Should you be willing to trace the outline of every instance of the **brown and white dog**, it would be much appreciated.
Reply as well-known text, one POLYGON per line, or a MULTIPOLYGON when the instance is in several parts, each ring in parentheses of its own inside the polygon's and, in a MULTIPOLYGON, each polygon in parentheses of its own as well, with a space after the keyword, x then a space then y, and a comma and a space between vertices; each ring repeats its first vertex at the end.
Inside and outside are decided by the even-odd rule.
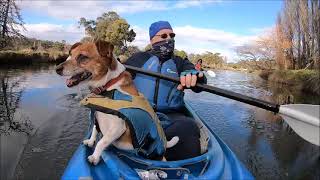
MULTIPOLYGON (((72 46, 69 52, 69 56, 66 61, 57 66, 56 71, 60 76, 71 76, 66 82, 67 87, 72 87, 77 85, 82 82, 86 82, 89 86, 95 90, 102 90, 101 87, 104 87, 106 91, 116 89, 125 94, 134 95, 139 95, 138 92, 133 83, 132 78, 130 73, 125 71, 125 67, 113 57, 113 45, 104 41, 96 41, 98 42, 82 43, 77 43, 72 46)), ((133 149, 133 146, 129 127, 125 121, 117 116, 111 114, 107 114, 100 112, 96 112, 96 118, 103 136, 98 142, 96 146, 93 154, 88 157, 89 162, 96 165, 99 161, 103 150, 111 144, 120 149, 127 150, 133 149)), ((96 140, 98 132, 96 126, 94 126, 90 139, 84 140, 83 143, 91 148, 96 140)), ((166 148, 170 148, 177 144, 180 139, 176 136, 167 142, 166 148)))

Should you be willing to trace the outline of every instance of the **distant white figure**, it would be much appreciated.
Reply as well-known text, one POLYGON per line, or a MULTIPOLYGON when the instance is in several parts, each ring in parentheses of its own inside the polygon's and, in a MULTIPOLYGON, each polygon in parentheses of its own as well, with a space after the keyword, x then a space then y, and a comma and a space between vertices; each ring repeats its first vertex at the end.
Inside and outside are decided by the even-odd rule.
POLYGON ((207 72, 209 76, 214 77, 217 75, 211 70, 208 70, 207 72))

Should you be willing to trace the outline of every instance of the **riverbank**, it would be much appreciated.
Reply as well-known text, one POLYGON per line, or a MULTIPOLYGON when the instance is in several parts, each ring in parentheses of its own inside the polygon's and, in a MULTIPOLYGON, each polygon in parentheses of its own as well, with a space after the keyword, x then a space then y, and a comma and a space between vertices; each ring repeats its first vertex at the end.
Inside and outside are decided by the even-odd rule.
POLYGON ((0 51, 0 64, 22 64, 41 63, 58 63, 62 62, 66 59, 68 55, 65 53, 58 51, 36 51, 26 50, 16 51, 9 50, 5 51, 0 51))
POLYGON ((212 70, 214 69, 219 70, 223 70, 236 71, 245 72, 252 73, 253 71, 254 70, 250 70, 243 68, 238 68, 237 66, 237 68, 227 65, 223 65, 218 67, 214 66, 204 65, 201 67, 205 70, 212 70))
POLYGON ((299 90, 306 92, 315 94, 320 95, 320 72, 315 70, 275 70, 273 71, 260 71, 259 74, 260 77, 273 83, 278 83, 296 87, 299 90))

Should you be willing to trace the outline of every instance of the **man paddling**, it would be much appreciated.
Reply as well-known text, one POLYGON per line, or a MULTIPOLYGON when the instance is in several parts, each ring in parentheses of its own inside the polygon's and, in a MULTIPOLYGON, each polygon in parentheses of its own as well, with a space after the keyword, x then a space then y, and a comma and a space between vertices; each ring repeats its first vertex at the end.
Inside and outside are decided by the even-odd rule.
POLYGON ((149 29, 150 42, 152 47, 150 51, 136 53, 127 60, 125 64, 164 74, 173 77, 180 77, 180 84, 178 85, 171 82, 140 74, 134 74, 134 82, 139 91, 145 96, 159 114, 159 118, 163 120, 170 119, 169 124, 165 127, 165 131, 167 138, 171 138, 175 136, 179 136, 179 141, 177 145, 172 148, 167 150, 168 156, 167 160, 175 160, 184 159, 200 155, 200 143, 199 139, 200 135, 199 130, 194 120, 177 112, 179 112, 184 107, 184 103, 183 99, 184 95, 183 89, 190 88, 196 92, 200 92, 196 89, 192 88, 198 81, 202 82, 206 82, 206 79, 202 72, 197 71, 194 66, 189 60, 185 60, 177 56, 174 56, 174 40, 175 34, 169 22, 165 21, 159 21, 152 23, 149 29))

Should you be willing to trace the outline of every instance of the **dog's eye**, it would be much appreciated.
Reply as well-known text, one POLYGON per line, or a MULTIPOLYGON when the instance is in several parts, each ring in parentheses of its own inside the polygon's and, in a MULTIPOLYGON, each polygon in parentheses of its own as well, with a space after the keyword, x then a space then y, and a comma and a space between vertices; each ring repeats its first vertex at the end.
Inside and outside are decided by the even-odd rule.
POLYGON ((76 59, 77 62, 80 63, 81 63, 87 60, 88 58, 89 57, 82 54, 78 55, 78 57, 76 59))

